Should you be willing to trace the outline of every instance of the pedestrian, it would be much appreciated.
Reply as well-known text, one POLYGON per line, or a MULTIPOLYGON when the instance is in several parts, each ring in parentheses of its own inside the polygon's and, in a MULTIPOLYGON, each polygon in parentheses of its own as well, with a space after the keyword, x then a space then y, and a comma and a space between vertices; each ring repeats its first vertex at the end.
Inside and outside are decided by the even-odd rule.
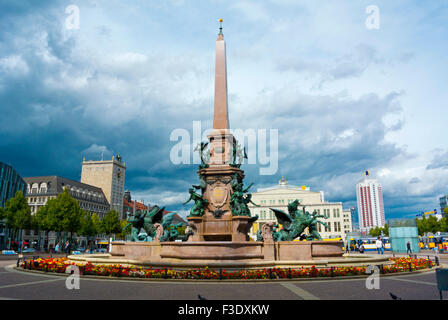
POLYGON ((55 247, 55 253, 59 253, 59 250, 60 246, 59 242, 58 242, 55 247))
POLYGON ((64 248, 65 253, 68 254, 70 253, 71 245, 69 241, 66 241, 64 248))
POLYGON ((376 246, 378 254, 383 254, 383 242, 382 242, 380 237, 378 237, 376 241, 376 246))
POLYGON ((345 249, 346 253, 349 253, 350 251, 349 243, 347 242, 345 246, 345 249))
POLYGON ((359 251, 360 253, 364 253, 364 246, 362 243, 359 247, 359 251))
POLYGON ((408 241, 407 244, 407 254, 412 254, 411 245, 410 241, 408 241))

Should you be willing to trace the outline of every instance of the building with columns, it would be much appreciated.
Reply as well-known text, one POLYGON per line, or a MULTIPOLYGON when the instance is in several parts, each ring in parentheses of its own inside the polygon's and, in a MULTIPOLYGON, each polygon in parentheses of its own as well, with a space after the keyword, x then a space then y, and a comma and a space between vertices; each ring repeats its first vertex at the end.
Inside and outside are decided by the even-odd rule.
POLYGON ((102 189, 111 209, 121 213, 123 212, 123 203, 125 179, 126 166, 119 154, 117 156, 113 156, 112 160, 86 161, 84 158, 82 163, 81 182, 90 185, 95 186, 102 189))
POLYGON ((377 180, 370 177, 370 173, 367 169, 364 174, 364 178, 356 185, 356 189, 358 210, 358 215, 359 227, 361 232, 368 231, 375 227, 384 227, 385 223, 385 217, 383 201, 382 186, 377 180))
POLYGON ((311 191, 309 186, 292 186, 288 184, 288 180, 283 177, 277 185, 269 188, 262 189, 258 189, 257 192, 252 193, 252 201, 260 207, 249 204, 249 208, 252 216, 259 215, 258 219, 254 224, 249 234, 252 239, 256 239, 257 232, 265 222, 277 222, 274 212, 270 208, 278 209, 288 213, 287 209, 287 205, 297 199, 305 206, 305 210, 311 213, 316 210, 318 214, 325 215, 327 219, 321 218, 320 220, 328 224, 328 229, 318 223, 317 225, 318 231, 323 238, 344 238, 345 233, 352 231, 351 224, 351 218, 345 216, 342 206, 342 202, 328 202, 324 200, 324 191, 311 191))

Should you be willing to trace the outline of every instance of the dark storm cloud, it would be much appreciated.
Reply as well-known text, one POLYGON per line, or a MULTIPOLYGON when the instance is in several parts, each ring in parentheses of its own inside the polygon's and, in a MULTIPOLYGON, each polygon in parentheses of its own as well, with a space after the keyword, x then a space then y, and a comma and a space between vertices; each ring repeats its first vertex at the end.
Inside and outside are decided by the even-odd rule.
POLYGON ((64 33, 62 22, 64 6, 49 12, 42 10, 35 11, 31 6, 10 6, 6 8, 13 13, 7 16, 13 25, 14 35, 3 29, 1 37, 8 40, 8 45, 2 45, 0 53, 0 104, 1 108, 0 129, 0 150, 1 160, 11 164, 24 176, 50 175, 54 174, 74 179, 80 179, 82 157, 98 160, 103 156, 108 157, 119 152, 127 164, 126 187, 137 193, 144 190, 160 191, 167 188, 174 192, 184 192, 195 178, 195 166, 174 166, 170 161, 170 132, 179 127, 190 127, 191 120, 201 120, 201 117, 192 117, 191 110, 203 108, 203 101, 196 99, 194 107, 171 105, 169 87, 176 89, 175 83, 196 70, 186 67, 181 58, 176 65, 171 57, 152 56, 146 61, 147 56, 138 54, 126 54, 99 56, 78 55, 76 37, 64 33), (139 83, 146 80, 149 87, 147 94, 137 92, 139 83), (98 150, 108 150, 103 155, 98 150))
MULTIPOLYGON (((141 24, 124 29, 119 15, 110 12, 123 8, 115 3, 102 13, 106 18, 100 21, 81 20, 82 29, 72 33, 64 29, 66 1, 30 1, 0 1, 0 160, 10 163, 24 176, 57 174, 68 178, 80 179, 82 157, 92 160, 110 157, 119 152, 127 164, 126 186, 134 195, 162 205, 168 204, 170 210, 187 210, 181 204, 188 196, 188 186, 197 183, 197 165, 174 165, 170 160, 170 151, 174 144, 169 138, 173 129, 182 128, 191 132, 193 119, 202 121, 202 129, 210 128, 213 109, 214 37, 207 46, 188 33, 182 33, 172 21, 185 13, 184 8, 169 8, 170 23, 149 15, 154 30, 142 32, 141 24), (163 36, 152 40, 151 46, 128 44, 126 37, 154 35, 155 30, 161 31, 163 36), (197 44, 203 45, 200 52, 188 51, 197 44), (157 47, 160 40, 166 47, 157 47)), ((359 79, 371 69, 394 62, 381 54, 375 45, 356 45, 357 41, 332 57, 328 54, 314 55, 295 55, 276 64, 283 57, 269 56, 273 53, 262 45, 248 51, 247 34, 232 37, 252 60, 251 51, 273 60, 274 66, 267 66, 265 71, 238 58, 229 46, 229 75, 246 72, 272 78, 271 85, 257 93, 252 92, 263 79, 229 86, 229 105, 232 128, 279 129, 279 169, 274 176, 259 175, 260 164, 245 164, 246 185, 254 181, 255 188, 275 185, 283 174, 294 185, 311 185, 313 191, 323 190, 328 201, 343 201, 345 206, 354 206, 355 186, 365 169, 385 168, 394 160, 411 158, 404 148, 386 139, 388 132, 400 130, 405 122, 385 125, 384 120, 387 116, 402 113, 401 94, 396 87, 376 93, 374 88, 362 91, 373 93, 363 95, 348 88, 345 93, 307 93, 300 83, 303 73, 317 75, 322 80, 359 79), (237 66, 242 62, 247 69, 239 70, 237 66), (280 76, 271 70, 282 71, 280 76)), ((443 179, 431 185, 423 175, 413 174, 402 178, 380 178, 385 192, 385 205, 392 215, 428 205, 433 190, 443 190, 443 179), (412 196, 402 197, 413 190, 412 196)), ((445 160, 448 154, 439 154, 428 167, 429 172, 448 167, 445 160)), ((267 41, 280 34, 271 35, 267 23, 264 27, 267 41)), ((258 29, 245 26, 247 32, 257 30, 256 42, 260 39, 258 29)), ((132 11, 134 17, 145 20, 146 16, 132 11)), ((190 30, 203 30, 201 21, 190 30)), ((80 19, 90 14, 99 19, 89 8, 80 19)))

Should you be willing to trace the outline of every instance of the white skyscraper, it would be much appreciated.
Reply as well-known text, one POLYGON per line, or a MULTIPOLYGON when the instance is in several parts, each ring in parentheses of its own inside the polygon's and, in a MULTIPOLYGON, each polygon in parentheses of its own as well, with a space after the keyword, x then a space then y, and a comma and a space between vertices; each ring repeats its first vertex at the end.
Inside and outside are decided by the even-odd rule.
POLYGON ((366 170, 364 179, 359 182, 356 186, 358 210, 359 226, 361 231, 366 231, 377 226, 382 227, 385 225, 385 218, 383 201, 382 188, 380 183, 376 179, 370 178, 370 173, 366 170))

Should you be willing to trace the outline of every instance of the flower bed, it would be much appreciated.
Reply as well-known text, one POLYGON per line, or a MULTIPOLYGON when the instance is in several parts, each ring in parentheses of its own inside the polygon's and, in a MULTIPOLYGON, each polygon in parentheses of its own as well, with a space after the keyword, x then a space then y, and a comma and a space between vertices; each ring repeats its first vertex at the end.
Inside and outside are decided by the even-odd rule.
MULTIPOLYGON (((244 280, 251 279, 288 279, 301 278, 345 276, 362 275, 366 275, 366 266, 352 267, 334 267, 316 268, 315 266, 298 268, 275 268, 252 270, 233 271, 222 269, 216 270, 206 267, 197 269, 181 270, 176 270, 164 268, 126 267, 119 265, 84 264, 72 262, 66 258, 40 259, 21 262, 20 267, 31 270, 37 270, 49 272, 64 273, 68 267, 72 265, 78 267, 81 275, 88 275, 143 278, 162 279, 236 279, 244 280)), ((427 259, 401 258, 390 258, 393 264, 380 266, 380 272, 384 274, 404 272, 425 269, 434 266, 434 262, 427 259)))

